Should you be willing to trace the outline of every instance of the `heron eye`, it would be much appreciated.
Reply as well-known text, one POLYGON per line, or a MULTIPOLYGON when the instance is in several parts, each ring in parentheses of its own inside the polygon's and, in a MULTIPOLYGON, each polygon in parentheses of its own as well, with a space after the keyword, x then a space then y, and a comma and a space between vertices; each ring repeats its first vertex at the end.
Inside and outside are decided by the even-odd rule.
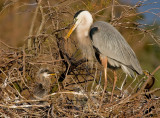
POLYGON ((75 18, 74 18, 74 23, 79 19, 75 18))

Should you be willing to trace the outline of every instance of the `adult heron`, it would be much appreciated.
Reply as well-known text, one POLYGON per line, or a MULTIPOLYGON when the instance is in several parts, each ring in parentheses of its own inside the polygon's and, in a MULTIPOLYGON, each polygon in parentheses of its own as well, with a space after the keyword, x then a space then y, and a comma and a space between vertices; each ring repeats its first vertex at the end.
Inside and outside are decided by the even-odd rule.
MULTIPOLYGON (((70 36, 72 32, 76 29, 77 37, 80 47, 83 53, 87 56, 88 60, 94 59, 94 55, 96 57, 98 61, 102 64, 104 68, 105 80, 103 95, 104 97, 104 93, 107 86, 107 67, 108 67, 114 70, 118 68, 122 68, 124 72, 132 77, 134 77, 134 71, 138 74, 142 74, 142 70, 140 65, 134 52, 124 38, 119 32, 119 31, 110 24, 106 22, 102 21, 98 21, 94 23, 93 24, 93 19, 91 14, 88 11, 84 10, 79 10, 74 16, 74 24, 72 28, 69 31, 65 38, 66 40, 70 36)), ((116 72, 114 71, 114 82, 112 91, 111 100, 112 102, 113 92, 116 84, 117 78, 116 72)))

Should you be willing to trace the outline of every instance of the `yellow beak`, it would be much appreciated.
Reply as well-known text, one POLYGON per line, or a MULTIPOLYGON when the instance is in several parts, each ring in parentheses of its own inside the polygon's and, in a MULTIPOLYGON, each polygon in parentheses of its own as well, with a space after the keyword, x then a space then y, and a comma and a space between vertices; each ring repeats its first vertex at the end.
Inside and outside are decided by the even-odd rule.
POLYGON ((55 73, 51 73, 53 74, 49 74, 51 75, 55 75, 55 73))
POLYGON ((150 73, 144 70, 143 72, 145 76, 149 76, 150 74, 150 73))
POLYGON ((74 24, 71 29, 70 29, 68 33, 65 37, 65 39, 68 39, 76 27, 76 25, 74 24))

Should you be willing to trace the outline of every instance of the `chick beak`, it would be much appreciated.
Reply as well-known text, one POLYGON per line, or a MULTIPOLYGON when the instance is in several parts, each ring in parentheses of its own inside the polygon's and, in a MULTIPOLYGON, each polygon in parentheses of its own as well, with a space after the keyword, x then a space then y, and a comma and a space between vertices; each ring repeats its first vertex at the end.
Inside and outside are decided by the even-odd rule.
POLYGON ((50 73, 52 74, 48 74, 51 75, 57 75, 54 73, 50 73))

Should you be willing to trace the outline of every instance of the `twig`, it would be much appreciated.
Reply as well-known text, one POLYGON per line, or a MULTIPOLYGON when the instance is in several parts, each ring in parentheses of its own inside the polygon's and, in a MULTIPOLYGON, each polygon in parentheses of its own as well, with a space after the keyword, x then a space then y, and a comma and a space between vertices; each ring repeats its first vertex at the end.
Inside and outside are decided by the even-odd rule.
POLYGON ((12 105, 4 105, 0 104, 0 107, 12 109, 21 109, 30 108, 37 107, 41 107, 50 106, 48 105, 18 105, 20 106, 12 105))
POLYGON ((43 27, 45 22, 45 18, 42 6, 38 7, 40 8, 42 19, 41 23, 36 35, 38 36, 40 33, 43 27))
MULTIPOLYGON (((30 37, 33 33, 33 29, 36 21, 36 19, 40 5, 42 0, 38 0, 38 5, 35 11, 35 13, 33 17, 30 29, 29 34, 30 37)), ((28 39, 28 49, 31 50, 32 48, 32 38, 28 39)))
POLYGON ((44 97, 45 98, 52 96, 54 96, 60 94, 71 94, 75 95, 84 96, 88 98, 88 95, 84 93, 78 92, 74 92, 68 91, 70 92, 59 92, 50 94, 44 97))
POLYGON ((25 83, 24 79, 25 81, 25 73, 26 69, 25 62, 26 64, 25 60, 26 61, 25 55, 26 57, 25 52, 25 44, 23 47, 23 63, 22 61, 23 69, 23 76, 22 81, 25 83))
POLYGON ((115 0, 112 0, 112 14, 111 21, 113 21, 115 17, 114 14, 114 8, 115 0))
POLYGON ((154 92, 160 91, 160 88, 157 88, 148 92, 147 92, 140 93, 144 95, 147 94, 156 93, 154 92))
POLYGON ((17 50, 19 48, 12 47, 5 43, 0 39, 0 43, 1 43, 11 49, 16 49, 17 50))

